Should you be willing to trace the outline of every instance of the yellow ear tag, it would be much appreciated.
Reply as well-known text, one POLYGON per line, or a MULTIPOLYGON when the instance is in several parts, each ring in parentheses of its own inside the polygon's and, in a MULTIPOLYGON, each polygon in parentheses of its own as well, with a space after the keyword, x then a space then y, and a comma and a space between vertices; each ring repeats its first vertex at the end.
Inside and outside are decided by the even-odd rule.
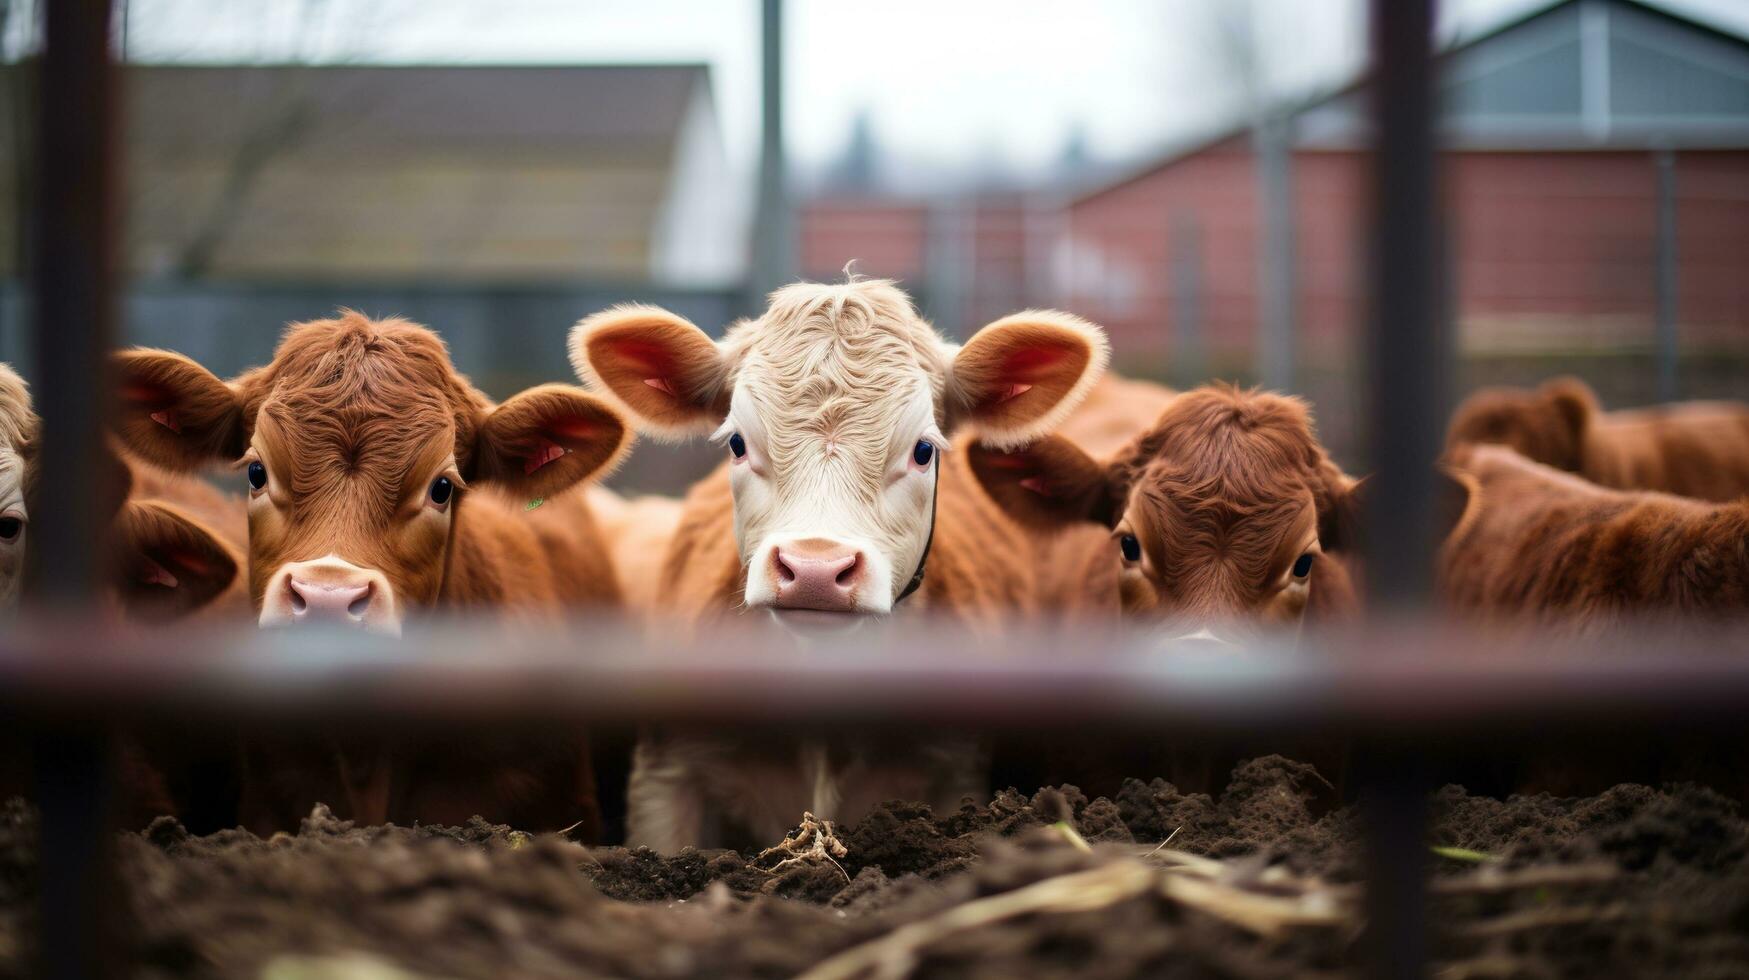
POLYGON ((535 497, 528 502, 525 506, 525 511, 531 511, 538 508, 544 504, 544 497, 535 497))

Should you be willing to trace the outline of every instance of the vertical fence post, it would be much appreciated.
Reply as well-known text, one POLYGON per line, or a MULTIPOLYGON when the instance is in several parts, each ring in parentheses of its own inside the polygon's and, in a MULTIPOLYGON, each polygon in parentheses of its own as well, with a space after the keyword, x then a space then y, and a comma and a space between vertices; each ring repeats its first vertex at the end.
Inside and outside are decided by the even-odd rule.
POLYGON ((1270 109, 1260 114, 1253 130, 1253 155, 1258 185, 1258 230, 1260 243, 1258 273, 1259 323, 1256 357, 1257 380, 1265 387, 1277 391, 1294 391, 1297 354, 1296 214, 1292 174, 1295 119, 1290 109, 1270 109))
POLYGON ((1679 346, 1677 321, 1678 307, 1677 195, 1674 151, 1666 147, 1656 150, 1654 156, 1657 173, 1656 287, 1656 329, 1657 395, 1660 402, 1672 402, 1679 398, 1678 358, 1679 346))
POLYGON ((1185 206, 1172 213, 1170 244, 1171 320, 1175 327, 1170 343, 1170 376, 1183 386, 1189 387, 1206 382, 1208 373, 1207 352, 1204 337, 1202 231, 1197 210, 1185 206))
MULTIPOLYGON (((1396 618, 1429 608, 1436 543, 1434 460, 1439 450, 1447 384, 1448 338, 1442 323, 1441 241, 1437 211, 1435 62, 1433 58, 1434 0, 1371 0, 1374 141, 1371 207, 1371 266, 1368 341, 1370 456, 1374 477, 1366 497, 1368 595, 1375 618, 1396 618)), ((1426 870, 1426 787, 1422 760, 1413 744, 1375 742, 1366 749, 1365 811, 1368 824, 1368 966, 1373 976, 1398 978, 1424 975, 1427 958, 1426 870)))
MULTIPOLYGON (((39 87, 33 294, 36 324, 36 402, 42 418, 40 484, 50 490, 32 516, 30 548, 40 601, 64 623, 92 608, 105 572, 102 543, 107 487, 99 464, 110 386, 103 381, 105 357, 112 336, 116 154, 114 136, 117 102, 109 55, 111 0, 59 0, 46 5, 45 44, 39 87)), ((89 977, 113 973, 117 934, 109 858, 109 756, 106 732, 91 726, 40 732, 34 754, 41 814, 40 976, 89 977)))
POLYGON ((761 0, 761 136, 753 253, 748 307, 756 313, 764 311, 766 293, 788 282, 795 273, 793 218, 787 178, 783 102, 784 72, 783 45, 784 0, 761 0))

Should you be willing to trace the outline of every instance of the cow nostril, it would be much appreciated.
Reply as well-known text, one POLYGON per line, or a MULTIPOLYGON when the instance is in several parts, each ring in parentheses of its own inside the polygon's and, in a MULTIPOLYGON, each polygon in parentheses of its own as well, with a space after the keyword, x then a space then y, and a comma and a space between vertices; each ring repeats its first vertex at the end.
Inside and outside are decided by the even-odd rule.
POLYGON ((796 577, 792 568, 785 562, 781 551, 773 551, 773 560, 780 583, 784 585, 792 584, 796 577))
POLYGON ((861 561, 861 554, 856 554, 845 568, 839 572, 835 579, 836 584, 842 587, 849 587, 853 582, 859 569, 861 561))
POLYGON ((373 589, 367 585, 361 594, 348 605, 348 613, 355 618, 363 616, 371 603, 373 589))
POLYGON ((296 587, 294 583, 289 586, 290 598, 290 602, 294 612, 301 613, 305 611, 307 607, 307 603, 303 595, 296 587))

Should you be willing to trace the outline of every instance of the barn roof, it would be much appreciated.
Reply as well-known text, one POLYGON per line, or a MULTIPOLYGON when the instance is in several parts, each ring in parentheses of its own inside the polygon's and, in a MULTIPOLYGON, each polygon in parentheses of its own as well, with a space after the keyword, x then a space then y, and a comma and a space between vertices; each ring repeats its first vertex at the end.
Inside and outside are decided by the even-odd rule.
POLYGON ((260 279, 495 280, 640 280, 647 278, 682 167, 677 158, 706 144, 720 154, 708 71, 704 65, 473 66, 182 65, 133 65, 126 69, 128 156, 128 263, 133 272, 260 279))
MULTIPOLYGON (((1445 145, 1459 149, 1550 150, 1749 147, 1749 39, 1638 0, 1560 0, 1479 35, 1458 41, 1442 53, 1441 92, 1446 106, 1441 128, 1445 145)), ((1363 74, 1338 88, 1320 92, 1285 109, 1293 121, 1297 149, 1355 149, 1368 145, 1367 76, 1363 74)), ((1212 148, 1244 139, 1250 130, 1242 123, 1199 138, 1077 198, 1086 201, 1212 148)))

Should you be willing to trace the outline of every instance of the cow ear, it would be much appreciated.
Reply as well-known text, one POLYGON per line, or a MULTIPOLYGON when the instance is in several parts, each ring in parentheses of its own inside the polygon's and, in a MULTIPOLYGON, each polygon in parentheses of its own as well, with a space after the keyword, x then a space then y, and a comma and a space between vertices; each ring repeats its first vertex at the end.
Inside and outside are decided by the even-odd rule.
POLYGON ((580 321, 571 332, 568 349, 574 370, 586 386, 615 400, 633 416, 641 430, 655 437, 674 440, 713 431, 727 414, 726 365, 721 350, 703 331, 685 319, 655 306, 627 305, 609 309, 580 321))
POLYGON ((1573 377, 1560 377, 1545 383, 1541 389, 1544 396, 1569 430, 1576 436, 1582 435, 1586 429, 1592 416, 1600 410, 1594 391, 1580 379, 1573 377))
POLYGON ((1027 311, 998 320, 981 329, 953 357, 949 387, 949 425, 967 422, 975 426, 982 441, 1001 448, 1019 447, 1054 428, 1076 407, 1102 375, 1109 359, 1109 345, 1102 328, 1072 315, 1051 311, 1027 311))
POLYGON ((230 587, 239 569, 239 560, 217 535, 195 519, 164 503, 129 501, 117 514, 112 539, 117 593, 123 612, 130 619, 161 622, 179 618, 206 606, 230 587))
POLYGON ((231 461, 241 456, 245 448, 242 400, 237 391, 192 360, 176 353, 146 349, 117 352, 112 360, 121 395, 115 429, 124 446, 149 461, 173 470, 186 471, 216 460, 231 461))
POLYGON ((988 494, 1006 513, 1029 527, 1051 531, 1073 523, 1091 521, 1109 526, 1116 523, 1118 488, 1109 471, 1068 440, 1057 436, 1047 436, 1024 448, 1007 451, 980 443, 971 444, 967 453, 972 470, 988 494))
POLYGON ((594 475, 608 473, 623 457, 631 442, 631 433, 619 414, 602 400, 574 387, 552 384, 529 389, 504 402, 486 416, 478 430, 470 480, 494 483, 521 497, 544 498, 563 491, 594 475))

